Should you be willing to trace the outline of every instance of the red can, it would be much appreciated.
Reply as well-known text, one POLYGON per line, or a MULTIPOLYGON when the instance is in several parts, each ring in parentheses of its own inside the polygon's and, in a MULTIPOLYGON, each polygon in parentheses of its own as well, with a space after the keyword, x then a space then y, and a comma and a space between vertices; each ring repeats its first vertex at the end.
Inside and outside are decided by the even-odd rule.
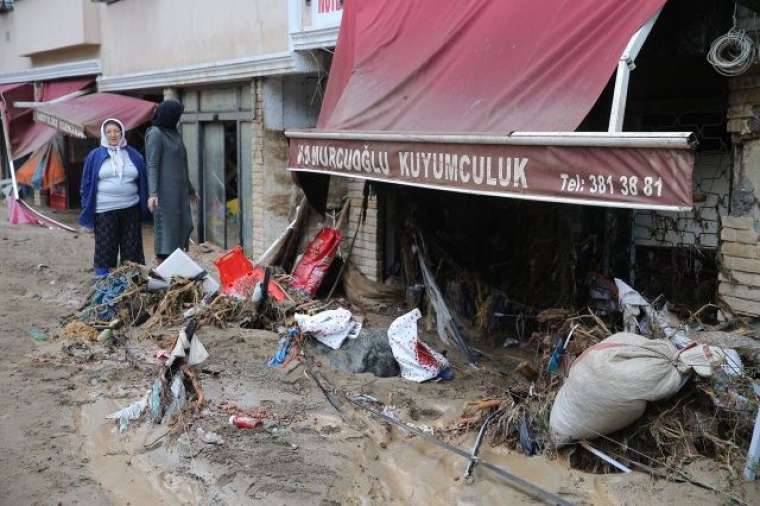
POLYGON ((234 426, 241 429, 255 429, 261 427, 263 424, 260 419, 244 416, 234 415, 229 418, 230 425, 234 426))

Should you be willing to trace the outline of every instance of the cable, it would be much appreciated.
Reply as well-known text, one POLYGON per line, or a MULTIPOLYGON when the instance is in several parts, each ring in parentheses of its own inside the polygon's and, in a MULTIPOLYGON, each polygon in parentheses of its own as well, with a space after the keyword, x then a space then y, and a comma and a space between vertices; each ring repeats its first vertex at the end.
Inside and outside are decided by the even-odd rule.
POLYGON ((707 56, 707 60, 715 69, 719 74, 730 77, 739 75, 744 73, 750 68, 754 61, 756 56, 756 51, 754 41, 745 31, 737 29, 736 10, 736 3, 734 7, 733 24, 731 29, 724 35, 718 38, 712 43, 707 56))

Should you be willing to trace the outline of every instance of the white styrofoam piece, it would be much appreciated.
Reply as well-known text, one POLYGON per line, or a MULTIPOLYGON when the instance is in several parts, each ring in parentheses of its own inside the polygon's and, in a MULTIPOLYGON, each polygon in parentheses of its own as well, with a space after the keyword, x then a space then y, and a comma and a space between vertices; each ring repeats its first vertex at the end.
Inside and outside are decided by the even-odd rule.
MULTIPOLYGON (((168 257, 155 270, 158 274, 169 280, 172 276, 181 276, 191 278, 199 274, 204 270, 193 259, 180 249, 177 249, 168 257)), ((203 281, 203 289, 205 294, 211 294, 216 292, 220 289, 220 285, 209 273, 203 281)))

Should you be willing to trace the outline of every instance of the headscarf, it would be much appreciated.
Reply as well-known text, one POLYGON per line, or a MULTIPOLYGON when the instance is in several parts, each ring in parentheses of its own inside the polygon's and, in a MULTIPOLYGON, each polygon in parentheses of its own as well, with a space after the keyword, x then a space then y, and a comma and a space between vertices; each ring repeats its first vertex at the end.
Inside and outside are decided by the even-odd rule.
POLYGON ((127 153, 125 149, 127 145, 125 133, 125 128, 123 124, 120 120, 113 118, 109 118, 104 121, 101 126, 101 146, 105 147, 108 151, 109 156, 112 161, 113 175, 119 177, 119 181, 122 182, 127 153), (121 136, 117 145, 111 145, 106 134, 106 125, 110 123, 116 123, 120 128, 121 132, 121 136))
POLYGON ((184 105, 174 100, 167 100, 160 103, 154 114, 153 121, 154 125, 165 129, 175 130, 182 114, 184 110, 184 105))

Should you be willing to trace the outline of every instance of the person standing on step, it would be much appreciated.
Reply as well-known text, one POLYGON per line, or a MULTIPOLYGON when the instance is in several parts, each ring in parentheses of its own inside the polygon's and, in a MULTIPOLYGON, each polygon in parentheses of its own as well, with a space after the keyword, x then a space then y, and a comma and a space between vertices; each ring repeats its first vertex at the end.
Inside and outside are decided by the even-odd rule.
POLYGON ((187 251, 193 227, 191 208, 191 202, 197 202, 197 195, 189 179, 186 149, 177 127, 184 108, 181 103, 172 100, 168 100, 161 103, 157 109, 153 119, 153 126, 146 132, 146 152, 149 192, 148 207, 154 214, 154 225, 155 229, 154 246, 157 265, 178 248, 187 251))
POLYGON ((149 216, 147 203, 148 197, 147 173, 143 156, 135 149, 127 145, 124 125, 117 119, 109 118, 101 124, 101 145, 90 152, 85 159, 80 191, 82 210, 79 221, 84 228, 94 230, 95 241, 94 264, 96 277, 103 277, 120 262, 145 263, 142 238, 142 221, 149 216))

